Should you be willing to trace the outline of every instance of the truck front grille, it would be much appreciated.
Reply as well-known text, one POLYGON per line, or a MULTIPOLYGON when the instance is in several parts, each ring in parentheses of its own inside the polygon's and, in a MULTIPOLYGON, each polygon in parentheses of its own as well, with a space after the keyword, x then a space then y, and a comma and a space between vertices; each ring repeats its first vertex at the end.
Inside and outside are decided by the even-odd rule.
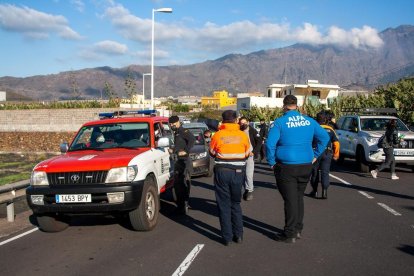
POLYGON ((93 171, 89 172, 75 172, 53 173, 47 173, 48 180, 50 185, 62 185, 69 184, 73 185, 80 184, 97 184, 104 183, 108 172, 106 171, 93 171))
POLYGON ((414 149, 414 140, 404 140, 404 141, 396 146, 396 148, 403 148, 410 149, 414 149))

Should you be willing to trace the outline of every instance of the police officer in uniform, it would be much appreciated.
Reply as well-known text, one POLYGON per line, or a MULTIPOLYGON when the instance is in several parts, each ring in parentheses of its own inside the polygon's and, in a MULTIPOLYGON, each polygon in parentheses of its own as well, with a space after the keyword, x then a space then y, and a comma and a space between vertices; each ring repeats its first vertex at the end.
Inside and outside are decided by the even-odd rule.
POLYGON ((223 122, 220 126, 218 131, 212 137, 210 144, 210 155, 215 158, 214 177, 215 192, 223 241, 226 246, 230 245, 233 241, 237 243, 241 243, 243 238, 243 227, 242 210, 240 205, 242 194, 242 185, 244 184, 246 175, 246 159, 250 154, 250 145, 248 136, 242 131, 237 123, 237 115, 235 111, 231 110, 227 110, 222 113, 223 122))
POLYGON ((265 142, 267 138, 268 132, 268 127, 264 119, 260 119, 260 123, 259 127, 260 129, 259 133, 260 137, 262 140, 262 144, 260 148, 259 161, 261 163, 262 163, 265 156, 266 149, 265 148, 265 142))
POLYGON ((278 189, 284 201, 285 224, 283 233, 274 237, 278 241, 289 243, 294 243, 300 236, 303 228, 304 206, 303 198, 307 183, 311 175, 312 165, 325 149, 329 139, 327 132, 312 118, 302 115, 297 110, 297 98, 292 95, 286 95, 283 101, 284 116, 276 119, 270 129, 266 143, 267 160, 274 172, 278 189), (313 148, 312 141, 317 145, 313 148))
POLYGON ((176 213, 182 215, 188 215, 188 203, 190 194, 191 180, 190 176, 192 169, 192 163, 189 154, 190 150, 193 146, 195 142, 195 138, 188 129, 184 129, 181 125, 181 123, 178 116, 171 116, 169 119, 169 123, 171 128, 174 133, 174 146, 169 150, 175 160, 174 165, 174 187, 176 195, 177 201, 177 208, 176 213))

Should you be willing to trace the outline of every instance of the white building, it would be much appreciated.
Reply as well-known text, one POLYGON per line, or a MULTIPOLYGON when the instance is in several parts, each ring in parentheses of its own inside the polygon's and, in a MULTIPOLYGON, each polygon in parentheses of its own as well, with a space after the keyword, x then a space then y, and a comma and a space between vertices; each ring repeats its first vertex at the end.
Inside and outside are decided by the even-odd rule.
POLYGON ((0 103, 2 101, 6 101, 6 92, 4 91, 0 91, 0 103))
POLYGON ((242 94, 237 98, 237 111, 244 109, 249 109, 254 106, 258 107, 279 108, 283 106, 283 98, 287 95, 295 95, 298 100, 298 106, 302 106, 305 101, 317 101, 321 104, 326 104, 329 108, 329 100, 338 97, 340 88, 338 85, 320 84, 318 80, 309 80, 304 84, 272 84, 267 87, 267 97, 256 97, 246 96, 242 94))

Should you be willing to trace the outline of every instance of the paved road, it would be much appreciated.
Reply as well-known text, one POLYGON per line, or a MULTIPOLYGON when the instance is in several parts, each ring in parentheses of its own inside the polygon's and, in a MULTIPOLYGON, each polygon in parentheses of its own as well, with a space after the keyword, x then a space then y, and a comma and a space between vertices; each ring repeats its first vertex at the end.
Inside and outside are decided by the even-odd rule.
POLYGON ((191 216, 186 219, 174 218, 171 214, 173 207, 168 196, 162 199, 162 216, 155 231, 143 233, 130 231, 127 223, 119 223, 113 218, 82 217, 73 219, 70 227, 63 232, 51 234, 36 231, 0 246, 0 266, 3 275, 163 275, 172 275, 183 262, 189 266, 184 275, 378 275, 414 275, 414 189, 413 174, 407 170, 399 170, 400 181, 387 180, 388 173, 384 172, 375 180, 363 174, 354 173, 350 162, 346 162, 342 166, 333 168, 328 201, 305 197, 305 227, 302 238, 296 244, 285 244, 274 241, 270 238, 283 227, 283 202, 274 184, 274 177, 266 165, 256 164, 254 201, 241 203, 244 213, 244 244, 225 247, 220 242, 219 227, 211 178, 197 178, 193 180, 191 216))

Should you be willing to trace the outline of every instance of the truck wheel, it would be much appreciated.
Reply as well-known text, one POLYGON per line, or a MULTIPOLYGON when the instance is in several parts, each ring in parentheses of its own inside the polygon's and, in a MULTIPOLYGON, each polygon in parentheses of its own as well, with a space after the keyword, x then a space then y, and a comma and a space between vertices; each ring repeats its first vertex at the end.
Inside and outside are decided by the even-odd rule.
POLYGON ((365 157, 364 150, 361 148, 359 148, 357 154, 357 164, 360 172, 364 173, 368 173, 370 170, 369 165, 365 159, 365 157))
POLYGON ((39 227, 40 230, 46 232, 59 232, 64 230, 68 227, 68 223, 66 218, 62 216, 50 215, 36 215, 36 217, 39 227))
POLYGON ((132 228, 137 231, 149 231, 153 229, 156 225, 158 221, 159 212, 160 206, 159 197, 155 182, 153 178, 150 176, 145 179, 142 194, 141 200, 139 206, 134 210, 129 213, 129 218, 132 228))
POLYGON ((214 169, 214 164, 212 160, 210 160, 209 169, 208 173, 204 176, 209 177, 211 177, 213 175, 214 169))
POLYGON ((211 177, 213 174, 213 169, 211 168, 210 167, 208 173, 205 174, 206 177, 211 177))

